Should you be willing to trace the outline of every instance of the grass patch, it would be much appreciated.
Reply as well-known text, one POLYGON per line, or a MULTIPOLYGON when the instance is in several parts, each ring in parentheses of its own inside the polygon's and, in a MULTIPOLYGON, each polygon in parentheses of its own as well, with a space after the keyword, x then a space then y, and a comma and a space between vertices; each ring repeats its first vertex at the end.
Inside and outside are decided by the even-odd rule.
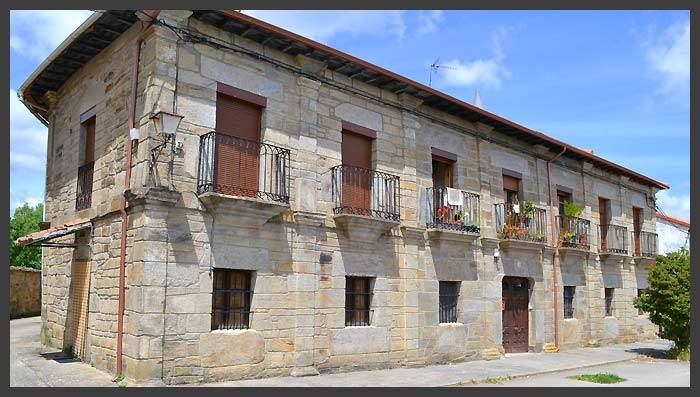
POLYGON ((685 349, 677 349, 676 347, 672 347, 667 353, 667 358, 670 359, 684 361, 690 362, 690 350, 689 348, 685 349))
POLYGON ((513 378, 510 376, 497 376, 495 377, 491 377, 481 380, 473 379, 471 382, 474 384, 484 383, 495 384, 499 384, 505 381, 510 380, 513 378))
POLYGON ((601 384, 608 384, 619 383, 627 380, 614 374, 608 373, 598 373, 596 374, 587 374, 577 375, 566 377, 569 379, 591 382, 601 384))
POLYGON ((120 374, 116 381, 118 387, 127 387, 126 381, 125 380, 125 376, 124 374, 120 374))

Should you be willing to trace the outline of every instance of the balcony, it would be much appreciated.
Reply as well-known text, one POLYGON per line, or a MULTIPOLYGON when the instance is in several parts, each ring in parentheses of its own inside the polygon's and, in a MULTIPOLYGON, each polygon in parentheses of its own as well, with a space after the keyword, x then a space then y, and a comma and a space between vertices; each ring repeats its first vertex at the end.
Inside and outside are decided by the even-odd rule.
POLYGON ((620 226, 608 224, 609 225, 599 225, 598 241, 599 253, 600 255, 611 256, 628 256, 627 228, 620 226))
MULTIPOLYGON (((509 245, 515 245, 524 248, 528 247, 528 243, 533 248, 541 248, 546 242, 546 210, 534 207, 526 209, 524 204, 517 205, 506 203, 500 204, 495 204, 496 229, 498 237, 509 245), (526 244, 518 244, 519 241, 526 244)), ((502 241, 500 245, 504 245, 502 241)))
POLYGON ((646 232, 640 231, 635 239, 635 257, 640 258, 655 258, 658 253, 658 236, 656 233, 646 232))
POLYGON ((75 208, 77 212, 91 207, 91 202, 93 186, 94 162, 90 162, 78 168, 78 172, 76 192, 76 201, 75 208))
POLYGON ((590 221, 583 218, 560 215, 557 218, 557 222, 558 246, 560 251, 587 252, 590 250, 590 221))
POLYGON ((480 233, 480 216, 479 195, 461 190, 456 189, 452 189, 453 197, 448 196, 449 192, 448 188, 443 187, 441 188, 427 188, 428 205, 429 209, 428 220, 426 224, 429 234, 433 237, 444 237, 452 235, 456 237, 464 235, 477 237, 480 233))
POLYGON ((200 199, 210 211, 235 218, 244 225, 252 223, 260 225, 272 217, 277 215, 289 208, 290 188, 290 150, 266 143, 249 140, 217 132, 211 132, 203 135, 200 139, 197 191, 200 199))
POLYGON ((331 168, 332 186, 332 196, 334 204, 334 219, 350 239, 358 240, 373 241, 386 231, 399 224, 400 218, 400 180, 398 176, 370 169, 347 165, 340 165, 331 168))

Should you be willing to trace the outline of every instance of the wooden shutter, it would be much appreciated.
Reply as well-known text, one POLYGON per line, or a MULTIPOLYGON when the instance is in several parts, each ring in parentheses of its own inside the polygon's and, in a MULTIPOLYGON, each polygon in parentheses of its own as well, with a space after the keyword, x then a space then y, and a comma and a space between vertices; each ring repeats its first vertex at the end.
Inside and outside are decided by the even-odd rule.
POLYGON ((503 175, 503 186, 505 190, 510 190, 516 192, 520 191, 519 190, 519 186, 520 180, 517 178, 511 176, 505 175, 503 175))
POLYGON ((221 193, 242 196, 257 196, 258 187, 260 146, 260 126, 262 111, 261 107, 218 92, 217 97, 216 124, 217 135, 215 155, 216 173, 216 181, 221 193))
POLYGON ((88 323, 89 300, 90 278, 90 263, 83 261, 74 261, 72 265, 70 306, 69 311, 69 322, 70 326, 67 333, 66 344, 71 346, 75 357, 81 360, 85 360, 87 351, 86 338, 88 323))
POLYGON ((342 181, 342 206, 356 209, 365 210, 366 215, 370 215, 370 193, 372 178, 371 169, 372 139, 366 136, 343 130, 342 137, 341 152, 343 165, 353 166, 343 168, 342 181))
POLYGON ((94 161, 95 141, 95 134, 96 120, 94 116, 84 122, 84 124, 86 135, 85 134, 84 159, 83 164, 87 164, 94 161))

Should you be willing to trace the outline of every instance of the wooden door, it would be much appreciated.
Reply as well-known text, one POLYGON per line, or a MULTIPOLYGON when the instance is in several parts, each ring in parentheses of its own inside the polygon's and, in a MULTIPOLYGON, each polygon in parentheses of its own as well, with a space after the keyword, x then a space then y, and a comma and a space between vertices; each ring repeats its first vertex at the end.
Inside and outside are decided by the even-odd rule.
POLYGON ((502 316, 503 338, 503 346, 506 353, 524 352, 528 351, 529 332, 528 315, 529 292, 527 279, 518 277, 504 277, 502 283, 502 316))
POLYGON ((71 347, 75 358, 85 361, 87 357, 87 352, 86 339, 88 320, 90 279, 90 263, 83 261, 74 261, 72 265, 72 270, 70 292, 70 306, 68 312, 68 328, 66 334, 66 340, 64 344, 71 347))
POLYGON ((635 255, 640 256, 641 254, 641 250, 640 235, 641 229, 642 209, 637 207, 633 207, 633 217, 634 239, 634 249, 635 255))
POLYGON ((371 216, 371 194, 372 176, 371 167, 372 139, 365 136, 347 131, 343 131, 342 138, 341 152, 343 165, 346 165, 350 167, 344 167, 342 175, 342 191, 341 195, 342 199, 341 205, 346 208, 352 208, 354 213, 371 216))
POLYGON ((603 251, 607 250, 607 243, 608 221, 608 217, 607 206, 608 200, 603 198, 599 198, 599 206, 600 228, 600 243, 601 245, 600 250, 603 251))
POLYGON ((215 169, 215 180, 220 193, 239 196, 257 196, 258 190, 260 146, 260 125, 262 108, 258 106, 217 92, 216 126, 215 169))
POLYGON ((432 164, 433 180, 433 185, 434 189, 437 189, 445 187, 453 187, 453 163, 451 162, 440 159, 433 156, 432 164))

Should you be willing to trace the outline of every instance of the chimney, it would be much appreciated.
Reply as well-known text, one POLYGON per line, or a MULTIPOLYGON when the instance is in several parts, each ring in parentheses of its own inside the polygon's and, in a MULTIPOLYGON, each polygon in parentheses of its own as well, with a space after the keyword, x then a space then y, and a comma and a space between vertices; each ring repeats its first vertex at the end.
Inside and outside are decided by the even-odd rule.
POLYGON ((474 105, 479 108, 483 110, 483 106, 479 90, 477 87, 475 94, 474 105))

